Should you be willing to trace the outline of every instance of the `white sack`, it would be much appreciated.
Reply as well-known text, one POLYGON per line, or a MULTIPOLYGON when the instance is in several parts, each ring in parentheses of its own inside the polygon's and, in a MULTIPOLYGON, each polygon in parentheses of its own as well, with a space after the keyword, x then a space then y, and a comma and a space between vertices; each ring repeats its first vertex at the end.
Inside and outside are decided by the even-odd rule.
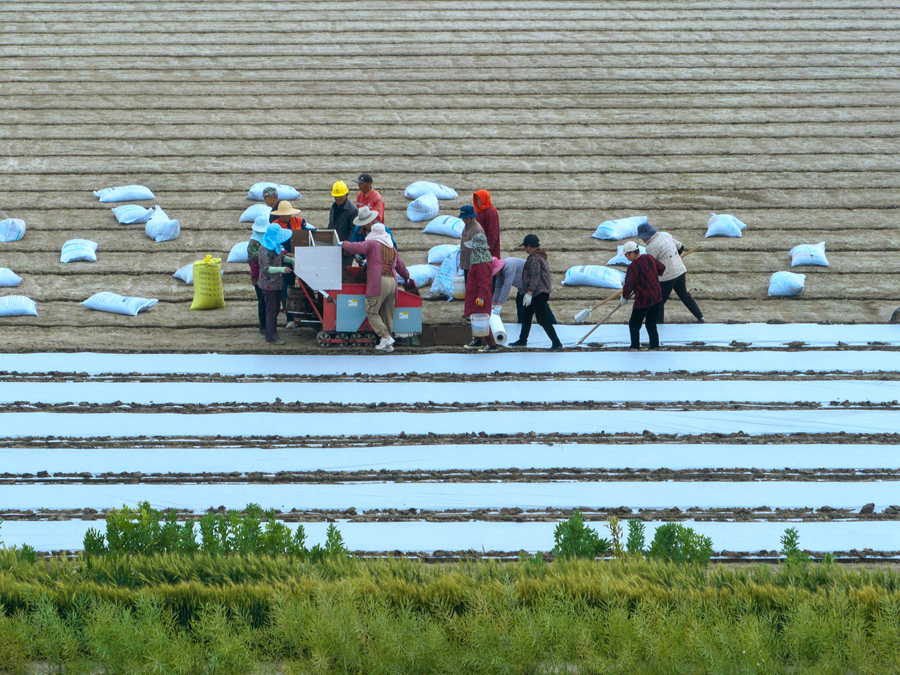
POLYGON ((131 204, 121 206, 111 209, 119 224, 144 224, 154 215, 154 208, 146 209, 138 205, 131 204))
POLYGON ((6 296, 0 298, 0 317, 31 316, 38 316, 35 302, 24 296, 6 296))
POLYGON ((127 201, 138 201, 156 199, 150 189, 141 185, 129 185, 118 187, 108 188, 93 192, 93 194, 98 197, 100 202, 105 203, 127 201))
POLYGON ((490 327, 497 345, 502 346, 506 346, 508 342, 508 336, 501 318, 499 314, 490 313, 490 327))
POLYGON ((825 253, 825 241, 818 244, 806 244, 793 247, 790 252, 792 260, 791 266, 811 265, 824 266, 829 266, 825 253))
POLYGON ((429 249, 427 263, 435 265, 440 265, 445 260, 448 255, 460 250, 460 245, 445 244, 436 246, 429 249))
POLYGON ((407 269, 411 278, 415 283, 420 288, 432 283, 438 273, 438 268, 432 265, 426 264, 411 265, 407 269))
MULTIPOLYGON (((607 265, 630 265, 630 261, 625 256, 623 252, 624 245, 617 246, 617 255, 610 259, 607 263, 607 265)), ((639 251, 642 255, 646 253, 646 248, 643 246, 639 246, 639 251)))
POLYGON ((228 263, 248 263, 248 250, 249 241, 244 241, 234 245, 231 250, 226 261, 228 263))
POLYGON ((134 297, 126 297, 110 292, 100 292, 93 295, 81 304, 89 309, 132 316, 136 316, 140 312, 145 310, 157 304, 159 300, 134 297))
POLYGON ((453 281, 454 277, 458 275, 459 269, 460 253, 458 249, 445 258, 431 287, 431 293, 445 296, 450 300, 454 300, 454 292, 453 281))
POLYGON ((416 181, 408 186, 405 191, 405 197, 409 200, 414 200, 428 194, 434 195, 438 199, 457 199, 458 193, 453 189, 444 185, 426 181, 416 181))
POLYGON ((273 209, 265 204, 256 204, 247 208, 242 214, 239 219, 240 223, 249 222, 254 222, 257 217, 262 216, 268 217, 273 209))
POLYGON ((625 273, 619 270, 612 269, 604 266, 591 265, 589 266, 578 266, 570 268, 566 273, 564 280, 561 283, 568 286, 591 286, 603 288, 622 289, 625 278, 625 273))
MULTIPOLYGON (((188 285, 193 285, 193 273, 194 263, 192 262, 184 266, 178 270, 172 275, 173 277, 183 281, 188 285)), ((224 276, 224 269, 220 273, 224 276)))
POLYGON ((13 218, 0 220, 0 242, 9 242, 21 240, 24 236, 26 229, 26 224, 24 220, 13 218))
POLYGON ((16 287, 20 285, 23 279, 17 275, 8 268, 0 268, 0 287, 16 287))
POLYGON ((269 182, 260 182, 253 185, 250 189, 248 193, 247 199, 252 199, 258 201, 263 201, 263 191, 268 187, 274 187, 277 191, 279 200, 294 200, 302 196, 296 189, 290 186, 277 184, 269 182))
POLYGON ((768 292, 768 296, 795 296, 800 294, 804 288, 806 275, 787 272, 777 272, 772 275, 768 292))
POLYGON ((410 221, 415 222, 419 222, 436 218, 439 214, 440 209, 438 199, 432 193, 418 198, 410 203, 407 208, 407 216, 410 221))
POLYGON ((742 237, 742 231, 746 226, 739 220, 733 216, 726 214, 713 214, 708 223, 708 230, 705 236, 710 237, 720 236, 727 237, 742 237))
POLYGON ((154 213, 150 220, 145 224, 145 233, 149 238, 153 239, 158 243, 177 239, 180 234, 180 225, 178 220, 170 220, 160 208, 159 211, 154 213))
POLYGON ((634 216, 629 218, 607 221, 600 224, 596 230, 592 237, 604 240, 617 240, 636 237, 638 227, 648 221, 646 216, 634 216))
POLYGON ((61 263, 67 263, 79 261, 96 262, 96 251, 98 247, 97 243, 88 240, 80 239, 74 239, 64 243, 61 253, 61 263))
POLYGON ((459 239, 465 227, 465 223, 460 219, 454 216, 445 215, 439 216, 430 221, 423 231, 423 233, 439 235, 451 237, 459 239))

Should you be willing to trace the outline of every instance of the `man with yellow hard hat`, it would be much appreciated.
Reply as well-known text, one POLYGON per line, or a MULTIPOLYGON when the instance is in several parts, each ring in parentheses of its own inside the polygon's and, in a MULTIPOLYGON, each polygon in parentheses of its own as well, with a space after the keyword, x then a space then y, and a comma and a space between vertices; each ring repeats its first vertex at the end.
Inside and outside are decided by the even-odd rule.
MULTIPOLYGON (((334 202, 330 208, 328 228, 336 230, 340 241, 349 241, 354 227, 353 220, 357 217, 358 209, 356 205, 348 199, 349 189, 344 181, 336 181, 331 189, 334 202)), ((343 255, 342 260, 344 267, 351 266, 353 259, 353 255, 343 255)))

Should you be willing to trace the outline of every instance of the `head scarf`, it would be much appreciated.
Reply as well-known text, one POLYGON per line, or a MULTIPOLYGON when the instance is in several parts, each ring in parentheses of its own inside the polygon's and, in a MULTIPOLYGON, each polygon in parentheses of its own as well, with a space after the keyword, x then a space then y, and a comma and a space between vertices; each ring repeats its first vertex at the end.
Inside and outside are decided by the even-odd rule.
POLYGON ((478 190, 473 195, 473 204, 477 213, 480 213, 486 210, 492 205, 490 193, 486 190, 478 190), (481 200, 481 206, 479 207, 475 199, 475 195, 481 200))
POLYGON ((392 249, 394 245, 391 236, 388 234, 384 225, 376 222, 369 233, 366 237, 366 241, 374 240, 392 249))
POLYGON ((261 245, 276 255, 280 254, 283 250, 283 248, 279 242, 279 239, 284 240, 282 233, 282 229, 279 224, 274 223, 269 225, 264 236, 261 238, 261 245))
POLYGON ((492 259, 486 237, 483 233, 478 233, 469 241, 465 242, 465 246, 471 249, 470 260, 471 265, 482 263, 489 263, 492 259))
POLYGON ((492 261, 492 276, 495 276, 502 269, 504 265, 504 261, 497 258, 492 258, 491 263, 492 261))

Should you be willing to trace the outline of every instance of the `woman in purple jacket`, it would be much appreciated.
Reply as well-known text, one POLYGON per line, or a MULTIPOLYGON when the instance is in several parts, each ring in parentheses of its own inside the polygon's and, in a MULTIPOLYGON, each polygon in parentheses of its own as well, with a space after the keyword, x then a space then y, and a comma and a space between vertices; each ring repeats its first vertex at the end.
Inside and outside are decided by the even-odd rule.
POLYGON ((376 349, 380 351, 389 352, 393 351, 393 343, 392 332, 397 290, 398 289, 395 272, 409 285, 409 273, 383 224, 375 223, 363 242, 345 242, 341 244, 343 251, 349 255, 365 255, 367 275, 366 300, 366 314, 370 325, 381 339, 376 349))

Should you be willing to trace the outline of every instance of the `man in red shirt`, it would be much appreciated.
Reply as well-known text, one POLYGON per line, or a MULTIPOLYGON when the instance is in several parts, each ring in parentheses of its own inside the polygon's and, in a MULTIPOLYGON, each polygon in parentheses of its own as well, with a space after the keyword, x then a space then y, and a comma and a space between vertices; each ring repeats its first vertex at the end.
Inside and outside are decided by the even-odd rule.
POLYGON ((649 346, 650 350, 659 348, 659 337, 657 327, 659 308, 662 301, 659 277, 665 270, 665 265, 655 259, 652 255, 640 253, 639 246, 634 242, 627 242, 623 247, 623 253, 630 263, 626 273, 620 304, 624 306, 628 302, 628 298, 634 293, 634 303, 629 325, 631 342, 630 349, 640 350, 640 328, 645 319, 650 342, 649 346))
POLYGON ((359 178, 352 181, 359 185, 360 190, 356 198, 356 206, 359 209, 366 205, 371 210, 378 213, 378 221, 385 225, 385 205, 384 200, 380 194, 373 187, 373 179, 371 175, 367 173, 362 173, 359 178))

